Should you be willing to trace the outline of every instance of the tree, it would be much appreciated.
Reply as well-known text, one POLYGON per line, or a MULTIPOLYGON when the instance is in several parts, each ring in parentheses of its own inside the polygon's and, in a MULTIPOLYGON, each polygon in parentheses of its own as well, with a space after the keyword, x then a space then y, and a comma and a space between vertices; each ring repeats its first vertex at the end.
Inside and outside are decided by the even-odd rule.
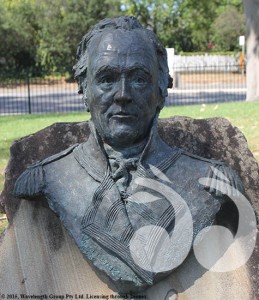
POLYGON ((35 64, 35 59, 38 43, 37 33, 39 29, 39 24, 37 20, 36 10, 36 3, 34 0, 20 1, 0 0, 1 15, 0 18, 0 51, 1 55, 2 69, 6 69, 15 67, 17 69, 26 67, 35 64))
MULTIPOLYGON (((243 34, 242 0, 202 0, 198 1, 190 0, 67 0, 43 0, 0 0, 0 68, 23 68, 27 66, 36 66, 40 70, 44 69, 50 71, 63 69, 70 71, 75 61, 76 48, 83 35, 98 21, 104 18, 127 14, 136 16, 145 27, 154 31, 166 47, 174 47, 176 51, 207 51, 212 41, 217 45, 217 50, 234 50, 237 45, 238 36, 243 34)), ((247 23, 250 30, 250 36, 252 36, 259 18, 253 10, 258 4, 251 0, 244 0, 246 11, 249 16, 247 23)), ((255 34, 254 41, 259 36, 255 34)))
POLYGON ((38 59, 45 68, 49 70, 60 70, 64 69, 71 71, 72 67, 75 62, 76 47, 85 33, 98 21, 106 17, 110 17, 119 14, 119 5, 117 0, 110 1, 102 0, 57 0, 55 1, 47 1, 45 2, 43 27, 40 33, 40 43, 37 55, 38 59))
MULTIPOLYGON (((224 13, 227 7, 231 6, 239 21, 242 14, 242 4, 240 0, 225 0, 227 1, 213 0, 209 1, 205 0, 196 1, 192 0, 164 0, 160 1, 156 0, 122 0, 124 11, 131 15, 137 16, 141 23, 146 27, 153 30, 158 36, 165 46, 169 47, 173 47, 178 51, 208 51, 208 44, 212 41, 214 34, 214 29, 213 24, 220 14, 225 17, 224 13)), ((224 29, 227 28, 232 35, 237 31, 235 26, 235 32, 232 34, 233 28, 231 22, 230 24, 226 23, 224 29)), ((226 45, 218 42, 222 36, 218 35, 217 41, 221 51, 226 45)), ((223 22, 222 17, 217 22, 217 26, 223 22)), ((231 42, 233 45, 233 39, 237 40, 238 34, 235 38, 232 37, 231 42)))
POLYGON ((83 36, 89 29, 93 25, 98 21, 106 17, 111 17, 119 14, 120 10, 120 0, 57 0, 53 1, 49 0, 42 1, 38 0, 22 0, 18 1, 8 0, 0 0, 0 63, 1 69, 22 68, 30 66, 36 67, 40 70, 52 71, 55 70, 67 70, 71 71, 72 67, 75 62, 75 57, 77 45, 83 36))
POLYGON ((223 10, 215 20, 212 27, 214 33, 212 38, 213 42, 216 46, 216 50, 232 51, 240 49, 238 42, 238 37, 245 34, 245 16, 243 12, 238 10, 235 6, 227 6, 224 11, 223 10))
POLYGON ((259 100, 259 2, 252 0, 243 0, 246 15, 247 33, 247 48, 246 46, 247 51, 246 55, 247 59, 247 101, 252 101, 259 100))
POLYGON ((193 1, 195 0, 181 0, 179 6, 179 14, 181 19, 184 20, 186 31, 189 32, 193 47, 192 46, 192 51, 206 51, 209 43, 211 39, 212 31, 212 24, 215 19, 217 15, 217 9, 219 5, 220 1, 216 0, 206 1, 208 0, 193 1))
POLYGON ((169 0, 123 0, 121 1, 124 13, 130 15, 137 17, 143 26, 155 32, 165 46, 171 46, 171 42, 170 40, 174 31, 174 18, 173 18, 175 11, 175 1, 169 0))

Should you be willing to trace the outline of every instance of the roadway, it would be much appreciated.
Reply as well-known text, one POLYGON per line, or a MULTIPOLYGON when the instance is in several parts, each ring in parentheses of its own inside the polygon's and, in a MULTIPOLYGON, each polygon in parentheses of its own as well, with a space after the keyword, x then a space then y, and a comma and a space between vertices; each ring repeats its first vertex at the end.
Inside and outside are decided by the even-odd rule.
MULTIPOLYGON (((215 88, 203 90, 199 89, 177 89, 169 90, 169 95, 166 100, 166 106, 201 104, 217 103, 235 101, 244 101, 246 97, 246 88, 231 88, 215 88)), ((81 95, 76 94, 76 91, 69 89, 60 91, 60 87, 59 89, 52 89, 51 91, 43 90, 32 90, 30 93, 30 97, 31 113, 51 113, 60 112, 83 111, 84 107, 81 95)), ((11 90, 13 89, 6 90, 0 89, 0 114, 3 115, 24 114, 29 112, 28 92, 26 89, 18 90, 11 90)))

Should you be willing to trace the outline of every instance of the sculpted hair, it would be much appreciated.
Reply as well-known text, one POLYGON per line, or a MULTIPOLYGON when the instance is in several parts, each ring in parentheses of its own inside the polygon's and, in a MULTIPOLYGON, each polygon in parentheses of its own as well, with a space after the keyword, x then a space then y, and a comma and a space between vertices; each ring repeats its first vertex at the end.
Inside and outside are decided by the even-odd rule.
POLYGON ((87 71, 88 63, 89 59, 87 50, 93 37, 107 30, 117 30, 128 31, 141 30, 148 38, 154 47, 156 51, 158 60, 159 68, 159 85, 160 93, 163 99, 163 104, 165 98, 168 94, 166 89, 172 87, 172 79, 169 74, 169 71, 167 61, 167 54, 166 50, 161 43, 155 34, 150 30, 144 28, 135 17, 127 16, 120 17, 109 19, 105 19, 96 24, 86 35, 84 35, 77 49, 76 59, 78 62, 74 65, 73 69, 75 73, 75 78, 78 84, 78 93, 84 95, 83 98, 86 104, 87 99, 86 95, 87 89, 87 71))

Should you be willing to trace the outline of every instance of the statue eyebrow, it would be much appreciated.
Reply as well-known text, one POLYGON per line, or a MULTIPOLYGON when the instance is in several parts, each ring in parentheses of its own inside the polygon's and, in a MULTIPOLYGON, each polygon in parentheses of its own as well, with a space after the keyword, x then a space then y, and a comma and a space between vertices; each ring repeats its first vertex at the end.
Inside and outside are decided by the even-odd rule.
POLYGON ((147 75, 152 76, 150 72, 144 65, 137 63, 127 68, 122 68, 118 66, 114 66, 106 65, 100 67, 96 72, 96 76, 97 76, 101 73, 108 71, 108 72, 119 73, 137 71, 144 71, 147 75))
POLYGON ((111 66, 109 66, 106 65, 101 67, 96 71, 96 75, 100 75, 98 74, 102 73, 106 71, 109 71, 117 73, 120 73, 120 68, 111 66))

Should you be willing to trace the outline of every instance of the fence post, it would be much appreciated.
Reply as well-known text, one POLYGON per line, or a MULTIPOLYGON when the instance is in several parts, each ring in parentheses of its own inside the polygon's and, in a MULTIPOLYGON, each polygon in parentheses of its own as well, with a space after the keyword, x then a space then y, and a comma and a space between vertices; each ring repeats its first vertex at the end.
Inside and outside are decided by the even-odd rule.
POLYGON ((30 72, 29 67, 27 67, 26 72, 27 87, 28 93, 28 109, 30 115, 31 113, 31 104, 30 89, 30 72))
POLYGON ((180 72, 178 71, 174 71, 173 80, 173 86, 176 88, 180 87, 180 72))

